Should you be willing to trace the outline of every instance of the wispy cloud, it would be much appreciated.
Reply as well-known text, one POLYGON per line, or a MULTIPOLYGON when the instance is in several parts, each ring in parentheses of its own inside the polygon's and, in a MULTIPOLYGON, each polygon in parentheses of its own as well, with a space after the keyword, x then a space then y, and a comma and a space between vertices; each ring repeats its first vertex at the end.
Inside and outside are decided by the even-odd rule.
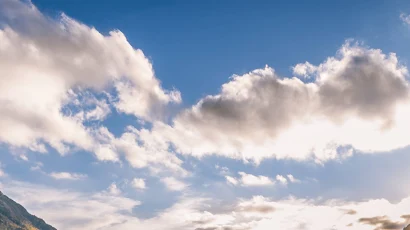
MULTIPOLYGON (((79 180, 87 178, 87 175, 83 174, 74 173, 66 172, 53 172, 49 174, 49 176, 55 179, 60 180, 79 180)), ((35 169, 34 167, 33 170, 35 169)))
POLYGON ((400 13, 400 19, 405 23, 408 25, 410 25, 410 15, 402 13, 401 15, 400 13))

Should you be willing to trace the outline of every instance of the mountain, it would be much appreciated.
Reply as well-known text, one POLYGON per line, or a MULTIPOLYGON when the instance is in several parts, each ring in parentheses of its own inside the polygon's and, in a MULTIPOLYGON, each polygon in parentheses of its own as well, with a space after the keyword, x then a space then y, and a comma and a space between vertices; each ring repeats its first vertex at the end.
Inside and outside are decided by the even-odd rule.
POLYGON ((43 220, 27 212, 25 208, 11 199, 5 195, 0 191, 0 229, 3 230, 55 230, 57 229, 49 225, 43 220))

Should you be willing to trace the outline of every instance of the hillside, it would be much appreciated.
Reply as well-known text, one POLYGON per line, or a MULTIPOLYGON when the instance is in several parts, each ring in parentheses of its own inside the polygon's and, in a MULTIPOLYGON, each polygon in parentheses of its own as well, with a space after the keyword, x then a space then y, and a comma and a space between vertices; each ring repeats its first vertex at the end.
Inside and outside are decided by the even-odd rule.
POLYGON ((5 230, 55 230, 57 229, 49 225, 43 220, 27 212, 25 208, 11 199, 5 195, 0 191, 0 229, 5 230))

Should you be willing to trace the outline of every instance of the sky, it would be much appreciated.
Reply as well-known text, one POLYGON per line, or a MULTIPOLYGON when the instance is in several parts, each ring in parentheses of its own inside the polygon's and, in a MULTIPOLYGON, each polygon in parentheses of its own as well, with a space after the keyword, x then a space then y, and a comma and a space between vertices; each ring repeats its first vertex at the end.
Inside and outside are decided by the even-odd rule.
POLYGON ((368 230, 402 229, 410 223, 410 142, 408 135, 410 128, 410 91, 408 66, 410 58, 410 2, 402 0, 382 1, 160 1, 136 1, 0 0, 0 190, 57 229, 106 230, 110 229, 195 230, 256 230, 279 229, 311 230, 349 229, 368 230))

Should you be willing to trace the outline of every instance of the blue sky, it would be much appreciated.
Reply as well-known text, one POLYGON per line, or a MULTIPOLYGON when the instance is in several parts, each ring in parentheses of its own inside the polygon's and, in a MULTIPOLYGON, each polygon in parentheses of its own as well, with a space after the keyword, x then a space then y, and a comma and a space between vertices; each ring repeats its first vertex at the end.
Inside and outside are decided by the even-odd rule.
POLYGON ((382 229, 383 224, 393 224, 397 230, 410 223, 403 215, 410 214, 409 159, 410 143, 406 138, 410 125, 407 118, 410 114, 409 75, 410 3, 405 1, 216 1, 96 1, 4 0, 0 5, 0 111, 0 189, 35 214, 60 229, 347 229, 382 229), (376 218, 374 223, 362 218, 376 218))

